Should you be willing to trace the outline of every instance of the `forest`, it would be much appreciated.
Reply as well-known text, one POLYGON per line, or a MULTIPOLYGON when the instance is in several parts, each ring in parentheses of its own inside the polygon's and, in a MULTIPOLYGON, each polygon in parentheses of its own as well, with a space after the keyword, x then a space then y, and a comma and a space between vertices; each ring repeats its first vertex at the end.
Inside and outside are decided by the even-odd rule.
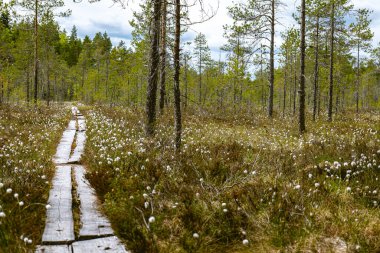
MULTIPOLYGON (((0 252, 72 253, 91 252, 380 252, 380 41, 376 41, 377 10, 357 6, 375 6, 374 1, 326 0, 246 0, 236 1, 172 0, 110 1, 116 8, 132 9, 133 16, 124 18, 132 29, 129 40, 116 41, 108 30, 86 35, 75 25, 69 30, 63 29, 62 20, 71 18, 72 12, 65 0, 0 0, 0 252), (211 21, 224 11, 233 22, 222 24, 224 45, 216 48, 204 33, 193 28, 211 21), (297 6, 287 22, 283 18, 292 3, 297 6)), ((93 6, 107 0, 88 0, 93 6)), ((86 1, 75 1, 74 9, 86 1)))

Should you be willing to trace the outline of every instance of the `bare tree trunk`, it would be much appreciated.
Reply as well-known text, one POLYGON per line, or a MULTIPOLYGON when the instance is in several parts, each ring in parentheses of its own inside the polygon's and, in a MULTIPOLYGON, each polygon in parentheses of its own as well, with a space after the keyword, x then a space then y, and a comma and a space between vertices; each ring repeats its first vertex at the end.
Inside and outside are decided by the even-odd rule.
POLYGON ((274 47, 275 27, 275 0, 272 0, 271 5, 272 3, 271 10, 271 31, 270 50, 270 81, 268 105, 268 117, 272 118, 273 116, 273 109, 274 89, 274 47))
POLYGON ((294 65, 295 63, 294 72, 294 79, 293 96, 293 115, 295 115, 296 111, 297 92, 297 57, 296 52, 294 52, 295 56, 294 55, 295 59, 295 61, 294 65))
POLYGON ((285 55, 286 55, 284 70, 284 76, 283 93, 283 113, 282 111, 283 117, 285 117, 286 103, 286 97, 287 93, 286 95, 287 79, 287 69, 288 59, 288 55, 286 51, 285 55))
POLYGON ((38 0, 35 0, 35 14, 34 33, 35 36, 34 41, 35 46, 34 51, 34 104, 37 104, 38 96, 38 0))
POLYGON ((146 112, 147 116, 146 131, 146 135, 149 137, 153 136, 155 132, 156 110, 157 88, 158 77, 159 63, 159 40, 160 18, 160 0, 154 0, 154 17, 151 38, 150 66, 149 77, 147 89, 146 112))
POLYGON ((180 11, 181 7, 180 4, 180 0, 175 0, 175 9, 176 7, 175 16, 176 23, 175 26, 175 33, 174 56, 174 67, 175 71, 174 78, 174 89, 175 111, 175 130, 176 132, 175 139, 176 151, 180 150, 181 144, 182 125, 181 112, 180 88, 180 44, 181 26, 180 21, 181 23, 180 11))
POLYGON ((294 65, 294 61, 293 57, 294 58, 292 50, 291 49, 290 56, 290 73, 289 80, 290 78, 289 87, 289 110, 291 113, 293 101, 292 98, 292 88, 291 86, 293 78, 292 74, 294 73, 293 71, 293 67, 295 67, 294 65))
POLYGON ((29 65, 26 71, 26 100, 29 105, 30 99, 30 78, 29 65))
POLYGON ((109 94, 108 95, 109 89, 109 70, 110 60, 110 56, 108 52, 106 54, 106 78, 105 82, 106 96, 106 100, 108 100, 109 94))
POLYGON ((0 104, 3 104, 4 94, 4 85, 3 80, 0 80, 1 84, 1 89, 0 100, 0 104))
POLYGON ((356 89, 356 113, 359 113, 359 95, 360 77, 360 42, 358 39, 357 52, 357 72, 356 89))
POLYGON ((329 79, 330 77, 329 83, 330 81, 329 90, 329 95, 328 114, 328 121, 330 122, 332 121, 333 103, 333 90, 334 82, 333 78, 334 72, 334 41, 335 21, 335 15, 334 17, 335 11, 335 4, 336 3, 332 2, 331 15, 331 28, 330 47, 330 72, 329 79))
POLYGON ((162 115, 164 108, 165 104, 166 92, 166 62, 166 32, 167 26, 166 28, 167 22, 167 17, 166 19, 167 13, 167 2, 166 0, 162 0, 161 19, 161 59, 160 80, 160 102, 159 104, 160 108, 160 112, 162 115))
POLYGON ((300 58, 301 66, 300 84, 299 91, 299 130, 301 134, 305 132, 306 131, 305 120, 305 58, 306 44, 305 40, 306 34, 305 22, 306 18, 306 13, 305 0, 302 0, 301 15, 301 60, 300 58))
POLYGON ((188 102, 188 84, 187 69, 188 65, 187 67, 187 56, 185 56, 185 66, 184 71, 185 71, 184 75, 185 87, 185 100, 184 107, 187 108, 188 102))
POLYGON ((50 106, 50 67, 48 62, 47 65, 47 106, 50 106))
POLYGON ((199 103, 201 106, 202 102, 202 58, 201 47, 199 50, 199 103))
POLYGON ((317 16, 316 25, 316 29, 315 48, 315 59, 314 78, 313 97, 313 121, 316 121, 317 107, 317 98, 318 88, 319 68, 319 15, 317 16))

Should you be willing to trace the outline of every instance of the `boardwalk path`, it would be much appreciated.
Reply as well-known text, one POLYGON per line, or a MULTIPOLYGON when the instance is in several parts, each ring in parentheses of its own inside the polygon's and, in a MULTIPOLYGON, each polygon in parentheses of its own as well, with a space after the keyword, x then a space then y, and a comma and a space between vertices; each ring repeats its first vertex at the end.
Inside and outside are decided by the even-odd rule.
POLYGON ((51 207, 47 209, 47 216, 45 228, 42 238, 42 245, 37 247, 36 253, 96 253, 100 252, 115 253, 127 253, 119 239, 115 236, 113 231, 107 218, 100 213, 97 198, 94 191, 85 177, 85 171, 84 167, 80 165, 80 158, 83 153, 86 136, 85 133, 86 127, 84 118, 75 107, 72 110, 74 119, 70 121, 69 125, 64 132, 60 143, 57 148, 57 152, 53 159, 56 166, 56 172, 50 192, 48 203, 51 207), (80 201, 80 228, 77 237, 75 237, 72 204, 73 206, 73 187, 76 186, 77 199, 80 201), (75 140, 77 145, 72 153, 72 146, 75 140))

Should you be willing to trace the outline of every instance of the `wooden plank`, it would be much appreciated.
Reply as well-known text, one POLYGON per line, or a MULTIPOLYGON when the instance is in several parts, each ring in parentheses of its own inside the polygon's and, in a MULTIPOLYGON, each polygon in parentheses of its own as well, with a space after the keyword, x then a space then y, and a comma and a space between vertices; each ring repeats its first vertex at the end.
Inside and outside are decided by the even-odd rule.
POLYGON ((75 128, 75 123, 77 123, 74 120, 70 121, 69 126, 64 132, 60 142, 57 148, 56 154, 55 155, 53 159, 53 162, 57 164, 63 164, 68 162, 71 152, 71 147, 74 140, 76 131, 75 128), (74 125, 74 129, 71 129, 72 125, 73 123, 74 125))
POLYGON ((124 246, 118 238, 114 236, 110 237, 108 237, 90 240, 82 241, 78 241, 72 244, 73 253, 105 253, 103 252, 112 253, 126 253, 130 252, 126 250, 124 246))
POLYGON ((46 245, 42 246, 38 246, 35 252, 36 253, 72 253, 72 251, 71 246, 65 245, 46 245))
POLYGON ((77 132, 76 142, 76 146, 74 150, 73 154, 70 158, 68 162, 68 163, 73 164, 79 163, 82 155, 84 152, 84 148, 86 137, 85 132, 77 132))
POLYGON ((46 223, 42 239, 42 245, 50 245, 69 244, 75 240, 74 233, 74 227, 72 209, 72 197, 71 166, 57 166, 55 176, 52 185, 52 189, 50 190, 48 203, 51 207, 47 210, 46 217, 46 223))
POLYGON ((86 124, 85 120, 83 116, 79 116, 77 117, 78 123, 78 131, 85 131, 86 129, 86 124))
POLYGON ((76 120, 70 120, 69 124, 67 128, 67 130, 76 130, 76 120))
POLYGON ((80 213, 81 227, 79 233, 79 238, 82 239, 96 238, 102 236, 102 237, 107 236, 115 234, 114 233, 108 220, 99 210, 98 200, 94 191, 91 187, 88 181, 85 177, 85 171, 83 166, 75 166, 74 169, 77 186, 77 191, 78 197, 80 201, 80 213))

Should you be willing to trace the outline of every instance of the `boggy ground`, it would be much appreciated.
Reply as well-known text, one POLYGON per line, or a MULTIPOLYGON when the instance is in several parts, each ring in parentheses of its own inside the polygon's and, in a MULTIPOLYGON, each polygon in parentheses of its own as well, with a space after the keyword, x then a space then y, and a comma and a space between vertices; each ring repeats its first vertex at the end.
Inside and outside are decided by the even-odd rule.
POLYGON ((143 125, 144 113, 130 109, 97 107, 86 109, 88 128, 85 161, 90 171, 88 177, 104 202, 103 207, 117 232, 126 242, 127 248, 135 252, 305 252, 375 252, 380 250, 380 188, 380 116, 378 112, 338 115, 332 124, 323 120, 308 124, 308 132, 301 138, 297 132, 296 120, 291 117, 269 120, 262 114, 215 117, 188 113, 184 118, 183 149, 179 154, 175 152, 173 146, 173 131, 171 115, 159 117, 156 136, 149 140, 144 137, 143 125))
POLYGON ((49 108, 42 106, 37 107, 21 105, 0 105, 0 251, 5 253, 32 252, 36 244, 40 243, 45 221, 46 204, 50 186, 50 181, 54 173, 54 166, 52 162, 52 157, 55 152, 56 146, 68 121, 70 111, 61 105, 49 108))

